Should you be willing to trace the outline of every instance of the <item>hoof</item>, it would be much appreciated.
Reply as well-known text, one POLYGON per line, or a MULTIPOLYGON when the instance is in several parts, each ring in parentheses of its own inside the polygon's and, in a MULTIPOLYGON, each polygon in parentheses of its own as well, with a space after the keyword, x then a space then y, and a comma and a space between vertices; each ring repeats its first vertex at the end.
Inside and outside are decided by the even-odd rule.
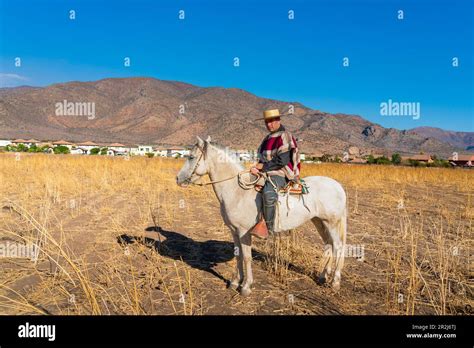
POLYGON ((340 290, 340 283, 338 280, 337 282, 333 282, 332 285, 332 289, 337 292, 338 291, 340 290))
POLYGON ((246 297, 247 297, 251 294, 251 290, 248 288, 242 288, 240 292, 241 296, 246 297))
POLYGON ((239 282, 229 282, 228 284, 228 288, 230 289, 237 290, 239 286, 239 282))
POLYGON ((326 277, 321 275, 321 276, 318 277, 317 282, 318 285, 323 285, 325 284, 327 280, 326 277))

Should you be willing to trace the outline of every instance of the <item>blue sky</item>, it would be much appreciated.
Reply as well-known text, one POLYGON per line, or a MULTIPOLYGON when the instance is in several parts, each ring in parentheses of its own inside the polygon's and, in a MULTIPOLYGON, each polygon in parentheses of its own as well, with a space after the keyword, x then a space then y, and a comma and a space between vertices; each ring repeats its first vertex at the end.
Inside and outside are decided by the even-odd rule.
POLYGON ((242 0, 238 1, 214 0, 163 1, 141 0, 120 1, 88 0, 0 0, 0 77, 2 86, 34 85, 39 86, 74 80, 87 81, 110 77, 147 76, 168 80, 182 81, 202 86, 217 86, 242 88, 259 96, 289 101, 298 101, 312 108, 328 112, 356 114, 387 127, 405 129, 420 126, 433 126, 453 130, 474 131, 474 82, 473 34, 474 0, 411 0, 407 1, 381 0, 285 0, 242 0), (421 117, 416 120, 409 116, 380 116, 380 104, 389 100, 420 103, 421 117), (185 10, 185 20, 178 20, 178 10, 185 10), (124 67, 124 57, 131 57, 131 67, 124 67), (452 67, 452 57, 459 57, 459 67, 452 67), (69 10, 76 10, 76 20, 69 19, 69 10), (404 10, 404 20, 397 19, 397 10, 404 10), (288 20, 288 10, 294 10, 294 20, 288 20), (21 57, 21 67, 15 67, 15 57, 21 57), (234 57, 240 57, 240 67, 234 67, 234 57), (349 67, 343 67, 343 57, 349 57, 349 67))

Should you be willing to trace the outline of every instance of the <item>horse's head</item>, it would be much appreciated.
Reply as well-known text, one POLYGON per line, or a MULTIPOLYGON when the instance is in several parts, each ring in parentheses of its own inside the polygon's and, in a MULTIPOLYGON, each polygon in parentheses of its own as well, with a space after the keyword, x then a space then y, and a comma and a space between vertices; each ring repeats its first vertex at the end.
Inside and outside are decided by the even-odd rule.
POLYGON ((176 181, 179 186, 185 187, 197 181, 201 177, 208 173, 208 166, 206 162, 208 147, 211 140, 210 136, 204 141, 198 135, 197 138, 198 142, 192 149, 189 156, 184 165, 176 177, 176 181))

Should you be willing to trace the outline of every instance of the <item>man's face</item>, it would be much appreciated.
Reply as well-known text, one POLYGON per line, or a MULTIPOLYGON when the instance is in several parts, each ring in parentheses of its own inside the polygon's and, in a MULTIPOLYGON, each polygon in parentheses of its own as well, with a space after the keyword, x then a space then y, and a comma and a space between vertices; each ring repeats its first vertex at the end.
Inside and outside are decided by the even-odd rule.
POLYGON ((269 120, 265 120, 267 130, 271 132, 273 132, 279 129, 281 122, 279 116, 278 118, 274 118, 269 120))

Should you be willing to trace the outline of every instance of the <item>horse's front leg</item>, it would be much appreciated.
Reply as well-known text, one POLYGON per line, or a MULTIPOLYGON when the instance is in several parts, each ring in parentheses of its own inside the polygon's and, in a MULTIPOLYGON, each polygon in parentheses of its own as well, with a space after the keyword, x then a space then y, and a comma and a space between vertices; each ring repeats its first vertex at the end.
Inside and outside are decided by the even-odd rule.
POLYGON ((236 258, 236 265, 232 280, 231 281, 229 285, 229 287, 233 289, 237 289, 242 281, 244 276, 243 270, 243 266, 242 249, 240 239, 237 231, 232 231, 232 235, 234 240, 234 248, 233 252, 236 258))
POLYGON ((251 292, 251 286, 253 282, 252 263, 252 253, 251 238, 251 234, 246 230, 244 235, 240 234, 240 239, 242 251, 242 256, 243 262, 245 269, 245 274, 244 279, 241 290, 241 296, 249 296, 251 292))

